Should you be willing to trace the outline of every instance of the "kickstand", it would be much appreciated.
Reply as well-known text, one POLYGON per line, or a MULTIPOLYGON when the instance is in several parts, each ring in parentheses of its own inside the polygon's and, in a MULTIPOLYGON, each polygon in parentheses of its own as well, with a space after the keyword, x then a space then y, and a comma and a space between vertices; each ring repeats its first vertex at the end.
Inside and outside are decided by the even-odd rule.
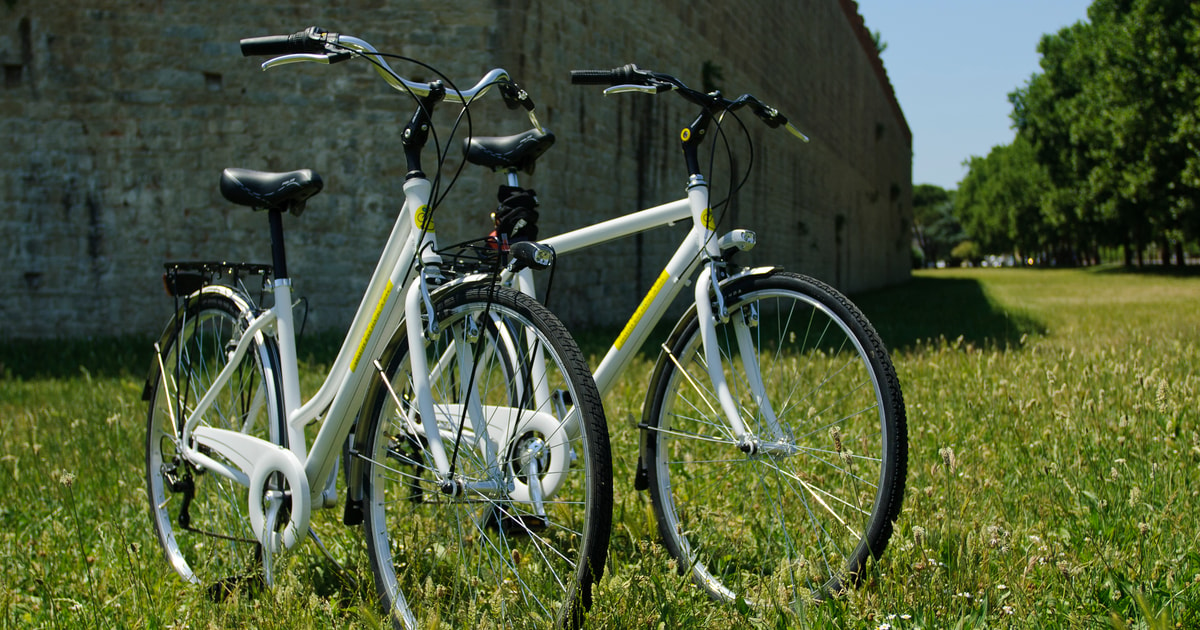
POLYGON ((326 558, 334 567, 339 576, 355 591, 359 591, 359 584, 352 574, 341 565, 331 554, 319 538, 314 530, 310 527, 308 533, 326 558))

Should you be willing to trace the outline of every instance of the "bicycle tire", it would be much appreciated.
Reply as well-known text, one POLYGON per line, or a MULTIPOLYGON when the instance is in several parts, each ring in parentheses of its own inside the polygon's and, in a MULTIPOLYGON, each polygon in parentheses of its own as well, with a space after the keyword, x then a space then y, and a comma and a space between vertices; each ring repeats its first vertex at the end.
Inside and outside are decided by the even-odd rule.
POLYGON ((793 607, 840 591, 856 582, 868 560, 883 554, 902 504, 907 464, 906 417, 901 389, 885 346, 866 318, 850 301, 829 286, 799 274, 772 271, 733 278, 721 288, 729 314, 728 324, 718 323, 716 337, 729 387, 748 430, 762 440, 750 454, 739 448, 711 388, 694 307, 680 322, 651 380, 643 426, 643 458, 659 532, 679 567, 718 600, 742 599, 754 605, 793 607), (733 325, 746 314, 768 401, 781 429, 775 433, 751 390, 733 325))
MULTIPOLYGON (((210 286, 189 297, 165 330, 146 390, 149 405, 146 441, 146 479, 151 518, 168 563, 184 580, 207 587, 218 598, 243 585, 262 583, 262 550, 250 525, 247 488, 183 460, 176 450, 181 424, 211 387, 215 376, 224 368, 250 317, 249 301, 226 287, 210 286)), ((235 373, 201 420, 201 425, 236 430, 282 445, 286 440, 282 410, 278 352, 274 339, 258 332, 235 373)))
POLYGON ((400 326, 382 364, 396 397, 377 379, 365 403, 363 447, 356 455, 361 458, 367 547, 380 601, 397 628, 411 628, 436 621, 449 627, 578 627, 591 603, 591 588, 602 572, 607 552, 612 510, 611 461, 603 408, 588 366, 564 326, 544 307, 523 294, 487 283, 454 287, 435 293, 433 310, 441 335, 426 343, 435 407, 449 419, 439 429, 449 454, 460 443, 452 464, 464 480, 487 478, 487 464, 478 449, 468 444, 475 435, 454 425, 462 417, 463 383, 472 377, 460 378, 455 351, 473 320, 480 335, 472 348, 473 384, 490 422, 505 417, 495 427, 517 425, 512 435, 493 441, 504 456, 503 473, 492 467, 491 475, 513 483, 515 489, 492 494, 466 491, 454 497, 438 490, 428 441, 415 415, 405 326, 400 326), (538 406, 529 396, 530 339, 544 350, 550 387, 565 394, 578 419, 573 429, 545 405, 538 406), (548 491, 541 514, 532 499, 534 486, 548 491), (549 458, 525 456, 534 445, 543 445, 549 458), (535 475, 519 463, 541 463, 542 471, 535 475))

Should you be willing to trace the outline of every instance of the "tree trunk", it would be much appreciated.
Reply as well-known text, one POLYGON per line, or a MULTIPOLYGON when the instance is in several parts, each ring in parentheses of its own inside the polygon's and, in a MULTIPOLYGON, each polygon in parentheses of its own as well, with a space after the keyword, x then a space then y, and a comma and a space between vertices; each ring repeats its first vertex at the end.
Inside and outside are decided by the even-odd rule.
POLYGON ((1170 243, 1165 238, 1161 243, 1161 261, 1163 266, 1166 267, 1170 265, 1170 259, 1171 255, 1170 250, 1170 243))
POLYGON ((1186 264, 1182 241, 1183 240, 1176 240, 1174 244, 1175 252, 1175 259, 1177 267, 1183 268, 1186 264))

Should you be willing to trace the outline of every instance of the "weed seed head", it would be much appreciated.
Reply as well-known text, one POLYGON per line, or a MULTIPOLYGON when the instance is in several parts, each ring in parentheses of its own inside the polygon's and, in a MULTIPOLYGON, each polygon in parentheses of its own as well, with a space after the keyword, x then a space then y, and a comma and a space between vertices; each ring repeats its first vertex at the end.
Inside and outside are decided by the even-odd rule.
POLYGON ((990 525, 985 530, 985 537, 987 541, 987 545, 991 548, 995 548, 1000 547, 1002 551, 1005 550, 1006 544, 1009 537, 1009 533, 999 526, 995 525, 990 525))
POLYGON ((60 484, 68 488, 72 487, 76 477, 74 473, 67 471, 63 471, 57 475, 57 479, 60 484))
POLYGON ((842 440, 842 435, 840 427, 834 426, 828 430, 828 434, 834 445, 835 451, 841 453, 843 449, 842 440))
POLYGON ((953 449, 949 447, 944 447, 938 451, 949 473, 953 473, 957 468, 957 461, 955 453, 953 449))

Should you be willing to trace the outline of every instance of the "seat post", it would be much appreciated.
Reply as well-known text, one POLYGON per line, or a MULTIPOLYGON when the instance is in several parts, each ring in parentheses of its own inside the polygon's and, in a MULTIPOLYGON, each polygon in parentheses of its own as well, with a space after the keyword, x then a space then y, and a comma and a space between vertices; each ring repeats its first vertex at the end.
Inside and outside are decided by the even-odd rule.
MULTIPOLYGON (((276 335, 281 365, 295 367, 297 360, 291 282, 287 269, 282 220, 283 214, 287 208, 271 207, 268 211, 274 271, 273 290, 276 335)), ((281 381, 284 403, 284 417, 289 419, 294 411, 300 408, 301 400, 298 369, 283 369, 281 381)), ((298 425, 288 421, 286 425, 287 439, 285 445, 303 460, 307 450, 303 424, 298 425)))
POLYGON ((274 273, 274 277, 278 280, 284 280, 288 278, 283 232, 282 219, 282 211, 278 208, 270 208, 268 211, 269 216, 271 244, 272 250, 274 273))

